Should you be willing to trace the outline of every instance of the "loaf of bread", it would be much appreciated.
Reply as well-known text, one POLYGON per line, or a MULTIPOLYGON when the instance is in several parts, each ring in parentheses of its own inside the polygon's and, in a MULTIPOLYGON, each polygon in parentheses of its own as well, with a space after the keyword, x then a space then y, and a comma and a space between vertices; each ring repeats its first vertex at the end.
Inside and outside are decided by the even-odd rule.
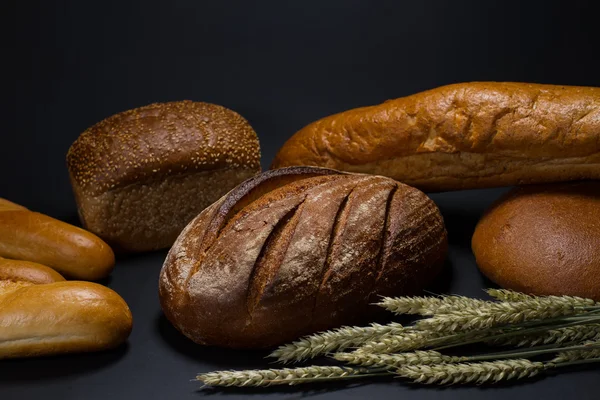
POLYGON ((104 120, 85 131, 72 145, 67 156, 69 172, 81 220, 85 228, 98 235, 119 252, 139 252, 169 247, 191 219, 239 183, 260 171, 260 151, 257 136, 247 121, 235 112, 214 104, 186 101, 150 105, 118 114, 104 120))
POLYGON ((309 125, 298 132, 281 148, 274 161, 273 168, 297 165, 311 165, 387 176, 426 191, 440 191, 586 179, 600 179, 600 88, 560 86, 516 83, 476 82, 445 86, 374 106, 355 109, 324 118, 309 125))
POLYGON ((60 275, 48 268, 38 264, 20 261, 0 260, 0 359, 52 355, 67 353, 96 351, 113 348, 127 340, 132 327, 132 317, 127 305, 121 297, 113 291, 103 286, 94 283, 71 281, 66 283, 60 275))
POLYGON ((0 198, 0 256, 12 259, 30 261, 48 266, 69 278, 84 280, 97 280, 108 276, 114 267, 115 260, 113 252, 107 244, 92 233, 40 213, 30 211, 26 208, 0 198))
POLYGON ((600 181, 579 182, 530 186, 513 189, 488 210, 478 224, 472 239, 472 246, 478 266, 487 277, 504 288, 537 295, 570 295, 600 300, 600 181))
POLYGON ((344 173, 320 168, 299 167, 269 171, 244 182, 204 211, 185 228, 171 249, 161 271, 159 288, 161 304, 168 319, 184 334, 197 343, 230 347, 257 348, 280 344, 305 334, 363 320, 376 306, 369 305, 381 295, 415 294, 438 274, 445 259, 447 240, 443 219, 434 203, 420 191, 385 177, 344 173))

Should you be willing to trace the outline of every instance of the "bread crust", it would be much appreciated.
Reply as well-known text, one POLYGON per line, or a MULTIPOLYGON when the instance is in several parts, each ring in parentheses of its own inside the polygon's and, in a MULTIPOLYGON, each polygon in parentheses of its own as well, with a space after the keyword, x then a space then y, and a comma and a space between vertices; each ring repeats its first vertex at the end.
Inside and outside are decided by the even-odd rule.
POLYGON ((181 101, 154 104, 120 113, 101 121, 81 134, 71 147, 67 155, 67 163, 80 217, 84 226, 105 240, 118 252, 139 252, 169 247, 186 224, 203 209, 215 201, 236 185, 260 171, 260 150, 257 136, 247 121, 238 114, 222 106, 202 102, 181 101))
POLYGON ((41 264, 27 261, 5 259, 0 256, 0 281, 23 282, 34 284, 43 284, 63 281, 66 279, 53 269, 41 264))
POLYGON ((68 353, 97 351, 113 348, 124 342, 130 334, 132 326, 131 312, 123 299, 113 291, 101 285, 88 282, 69 281, 36 285, 30 282, 23 285, 13 283, 14 287, 0 292, 0 359, 55 355, 68 353))
POLYGON ((30 211, 23 207, 4 201, 4 207, 0 208, 0 257, 4 257, 17 260, 25 260, 48 266, 69 278, 85 280, 97 280, 108 276, 114 267, 115 259, 112 249, 96 235, 74 226, 40 213, 30 211))
POLYGON ((324 118, 303 128, 284 144, 272 164, 273 169, 294 165, 311 165, 350 171, 388 176, 426 191, 438 191, 584 179, 600 179, 600 88, 548 85, 506 82, 472 82, 445 86, 369 107, 358 108, 324 118))
POLYGON ((159 290, 162 307, 168 319, 184 334, 198 343, 231 347, 257 348, 276 345, 307 333, 361 320, 370 312, 369 302, 377 295, 410 294, 423 288, 441 269, 447 247, 446 233, 441 215, 435 204, 420 191, 384 177, 345 173, 317 168, 300 167, 269 171, 243 183, 204 211, 185 228, 170 251, 160 275, 159 290))
POLYGON ((536 295, 570 295, 590 298, 600 301, 600 181, 580 182, 529 186, 514 189, 497 201, 484 215, 477 226, 472 239, 472 247, 480 270, 490 279, 502 287, 536 295))

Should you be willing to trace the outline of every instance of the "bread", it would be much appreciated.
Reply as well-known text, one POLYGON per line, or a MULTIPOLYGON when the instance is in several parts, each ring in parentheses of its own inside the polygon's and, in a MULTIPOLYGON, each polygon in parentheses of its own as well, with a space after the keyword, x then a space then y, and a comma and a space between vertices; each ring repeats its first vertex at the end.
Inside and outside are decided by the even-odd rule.
POLYGON ((595 181, 531 186, 514 189, 502 198, 486 212, 478 224, 472 239, 472 247, 480 270, 490 279, 504 288, 537 295, 569 295, 590 298, 600 301, 600 181, 595 181))
POLYGON ((214 104, 186 101, 155 104, 114 115, 89 128, 72 144, 67 156, 68 168, 81 220, 85 228, 103 238, 118 252, 139 252, 169 247, 186 224, 201 211, 239 183, 260 171, 260 151, 257 136, 247 121, 235 112, 214 104))
POLYGON ((98 237, 84 230, 40 213, 30 211, 23 207, 0 198, 0 257, 35 262, 48 266, 69 278, 85 280, 97 280, 108 276, 114 267, 115 260, 113 252, 109 246, 98 237))
POLYGON ((355 109, 324 118, 305 127, 288 140, 278 153, 271 167, 278 168, 296 165, 310 165, 387 176, 426 191, 440 191, 588 179, 600 179, 600 88, 560 86, 518 83, 475 82, 445 86, 374 106, 355 109))
POLYGON ((162 307, 168 319, 184 334, 197 343, 238 348, 258 348, 276 345, 308 333, 364 320, 377 307, 370 305, 381 295, 415 294, 439 273, 445 257, 448 243, 443 220, 435 204, 420 191, 384 177, 342 173, 337 171, 315 168, 301 167, 269 171, 243 183, 197 216, 183 231, 171 249, 160 274, 159 292, 162 307))
POLYGON ((66 280, 59 273, 48 267, 37 263, 25 261, 5 259, 0 257, 0 285, 7 285, 14 282, 24 282, 34 284, 42 284, 56 282, 66 280))
POLYGON ((37 284, 21 279, 17 274, 12 281, 3 276, 0 281, 0 359, 53 355, 68 353, 97 351, 113 348, 124 342, 130 334, 132 326, 132 318, 129 308, 123 299, 113 291, 99 284, 75 281, 63 282, 57 281, 53 283, 37 284))

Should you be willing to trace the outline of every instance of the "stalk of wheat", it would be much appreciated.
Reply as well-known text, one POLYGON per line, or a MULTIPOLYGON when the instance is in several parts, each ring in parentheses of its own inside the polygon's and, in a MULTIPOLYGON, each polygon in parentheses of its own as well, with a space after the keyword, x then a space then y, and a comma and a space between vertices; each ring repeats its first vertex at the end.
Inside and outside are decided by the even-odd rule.
POLYGON ((577 314, 585 311, 580 305, 576 305, 568 298, 564 299, 560 298, 554 299, 537 298, 518 302, 488 303, 478 308, 466 308, 462 310, 434 316, 417 322, 416 327, 421 330, 430 330, 449 333, 459 331, 481 330, 493 327, 520 323, 526 321, 547 319, 577 314))
POLYGON ((241 371, 216 371, 198 375, 196 379, 209 386, 236 386, 240 387, 251 386, 291 385, 301 383, 322 379, 327 379, 331 380, 345 378, 352 376, 368 374, 368 370, 333 366, 313 366, 302 368, 291 368, 241 371))
POLYGON ((279 347, 268 356, 274 358, 281 362, 289 362, 312 358, 335 351, 339 351, 387 336, 398 335, 405 331, 405 328, 400 324, 392 322, 386 325, 382 325, 374 323, 367 327, 344 327, 334 330, 308 336, 292 343, 279 347))
POLYGON ((442 312, 455 311, 467 308, 474 308, 479 307, 488 302, 482 300, 474 299, 462 296, 443 296, 439 297, 402 297, 396 298, 388 297, 384 297, 377 305, 396 314, 415 314, 427 316, 442 312))
POLYGON ((264 386, 365 378, 393 374, 424 384, 480 384, 532 377, 547 369, 579 364, 600 363, 600 303, 572 296, 533 296, 501 289, 489 289, 488 294, 502 301, 486 301, 459 296, 384 298, 379 305, 395 313, 431 316, 406 327, 394 322, 386 325, 375 324, 365 327, 345 327, 309 336, 279 348, 269 355, 283 362, 295 361, 335 352, 331 357, 353 367, 325 366, 239 371, 218 371, 198 375, 196 379, 209 386, 264 386), (434 350, 422 350, 428 348, 442 349, 478 342, 513 346, 517 349, 496 353, 473 355, 450 356, 434 350), (552 353, 557 355, 546 363, 527 359, 552 353), (342 352, 350 348, 357 348, 350 352, 342 352))
POLYGON ((425 365, 445 363, 454 363, 466 361, 468 357, 457 357, 444 355, 435 351, 416 351, 408 353, 390 354, 379 354, 356 351, 348 353, 335 353, 332 357, 337 360, 348 364, 359 365, 365 367, 398 367, 406 365, 425 365))
POLYGON ((520 347, 528 346, 530 347, 542 344, 560 344, 568 342, 579 342, 593 338, 600 333, 600 324, 583 325, 567 327, 555 329, 551 329, 541 333, 527 336, 518 336, 486 341, 487 344, 520 347))
POLYGON ((505 380, 529 378, 535 376, 548 367, 544 363, 538 362, 534 362, 524 359, 518 359, 514 360, 506 360, 490 362, 451 364, 419 365, 407 365, 397 369, 396 372, 399 376, 412 380, 417 383, 447 385, 448 384, 464 384, 473 383, 482 384, 491 382, 496 383, 505 380))

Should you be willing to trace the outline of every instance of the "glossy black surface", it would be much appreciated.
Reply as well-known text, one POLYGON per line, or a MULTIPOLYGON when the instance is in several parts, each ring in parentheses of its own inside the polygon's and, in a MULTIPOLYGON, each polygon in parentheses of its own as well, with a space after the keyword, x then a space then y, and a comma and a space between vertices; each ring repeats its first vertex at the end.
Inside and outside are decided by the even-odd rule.
MULTIPOLYGON (((65 164, 66 149, 86 127, 114 113, 153 102, 187 99, 219 103, 235 110, 247 118, 259 134, 263 153, 263 168, 267 168, 280 145, 299 128, 320 117, 357 106, 367 105, 453 82, 477 80, 501 80, 600 86, 600 48, 597 7, 592 1, 500 2, 470 1, 316 1, 206 2, 192 1, 18 2, 15 23, 16 44, 5 57, 15 69, 16 97, 3 94, 16 111, 4 110, 0 146, 0 196, 69 222, 76 222, 76 212, 65 164)), ((359 385, 327 385, 257 390, 198 391, 200 384, 190 381, 196 373, 219 369, 270 367, 264 352, 249 352, 197 347, 172 328, 159 311, 157 279, 166 251, 120 258, 112 277, 105 282, 125 298, 134 314, 134 329, 127 345, 111 352, 44 359, 0 361, 0 399, 195 399, 206 395, 229 398, 307 398, 489 399, 596 399, 600 387, 598 370, 571 370, 522 383, 491 387, 431 388, 382 379, 359 385)), ((446 271, 433 291, 483 297, 482 289, 490 284, 477 271, 470 248, 471 233, 482 211, 505 189, 433 194, 446 220, 451 246, 446 271)))

